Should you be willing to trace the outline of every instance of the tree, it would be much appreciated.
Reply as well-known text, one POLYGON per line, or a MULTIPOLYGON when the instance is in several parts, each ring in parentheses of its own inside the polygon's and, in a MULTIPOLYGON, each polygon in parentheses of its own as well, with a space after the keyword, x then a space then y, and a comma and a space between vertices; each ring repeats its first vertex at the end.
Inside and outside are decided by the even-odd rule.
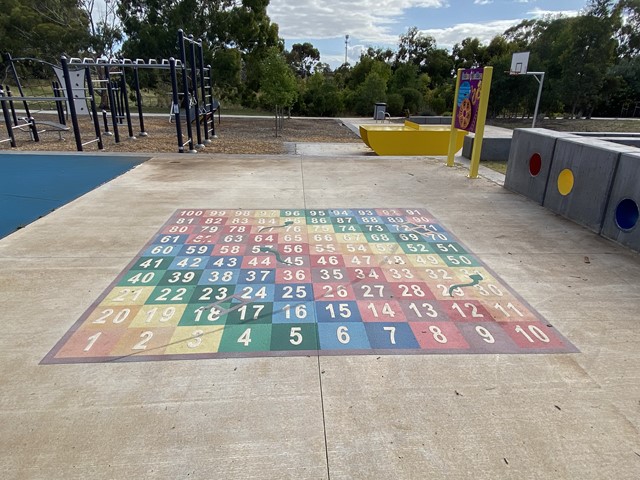
POLYGON ((307 42, 303 44, 298 43, 293 44, 290 52, 284 52, 288 62, 299 77, 305 78, 309 76, 313 73, 314 69, 320 60, 320 55, 319 50, 314 47, 311 43, 307 42))
POLYGON ((479 38, 466 37, 460 44, 456 43, 453 48, 452 55, 455 69, 462 68, 473 68, 485 65, 486 63, 486 47, 480 44, 479 38))
POLYGON ((426 64, 426 59, 429 52, 435 49, 436 42, 434 38, 420 33, 417 27, 410 27, 406 34, 401 35, 395 61, 399 63, 412 63, 420 68, 426 64))
POLYGON ((79 7, 77 0, 0 0, 0 9, 3 13, 0 17, 0 44, 3 51, 9 51, 14 57, 29 56, 57 63, 61 55, 76 56, 83 51, 88 42, 88 24, 86 16, 79 7))
POLYGON ((628 59, 636 57, 640 54, 640 0, 621 0, 616 7, 621 18, 621 24, 617 35, 619 43, 619 51, 620 55, 628 59))
POLYGON ((587 15, 580 16, 567 20, 566 27, 556 42, 564 48, 559 58, 562 69, 561 91, 568 105, 571 105, 571 112, 575 115, 580 107, 586 112, 586 117, 590 116, 598 101, 602 92, 602 88, 608 68, 614 64, 617 45, 613 35, 616 30, 616 18, 598 6, 598 8, 592 8, 587 15))
POLYGON ((305 107, 304 113, 315 116, 334 116, 340 113, 343 107, 341 95, 335 82, 332 78, 317 72, 310 77, 303 95, 303 100, 305 107))
POLYGON ((101 10, 96 4, 96 0, 80 0, 80 6, 84 11, 88 21, 90 37, 89 49, 92 54, 99 58, 101 57, 112 58, 116 52, 123 39, 122 32, 122 28, 117 13, 117 9, 118 3, 114 0, 103 0, 101 10))
POLYGON ((268 108, 273 108, 277 106, 284 107, 289 107, 294 103, 297 93, 297 88, 295 76, 288 65, 284 56, 277 47, 273 47, 268 50, 267 54, 263 60, 261 66, 262 79, 260 85, 260 99, 262 104, 268 108))

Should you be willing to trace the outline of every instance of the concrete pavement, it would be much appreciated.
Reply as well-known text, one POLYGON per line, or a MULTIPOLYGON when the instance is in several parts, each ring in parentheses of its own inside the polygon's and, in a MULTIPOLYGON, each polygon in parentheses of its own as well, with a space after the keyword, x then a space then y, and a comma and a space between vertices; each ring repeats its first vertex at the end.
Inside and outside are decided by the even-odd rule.
POLYGON ((636 479, 640 473, 640 357, 639 353, 640 256, 562 218, 484 178, 469 180, 463 167, 445 168, 442 158, 356 156, 334 152, 326 157, 309 155, 307 146, 299 145, 300 156, 160 155, 0 241, 0 298, 3 332, 0 338, 0 465, 4 478, 114 478, 517 479, 636 479), (38 364, 177 208, 343 208, 347 207, 425 207, 579 349, 580 353, 549 355, 502 355, 325 356, 60 365, 38 364))

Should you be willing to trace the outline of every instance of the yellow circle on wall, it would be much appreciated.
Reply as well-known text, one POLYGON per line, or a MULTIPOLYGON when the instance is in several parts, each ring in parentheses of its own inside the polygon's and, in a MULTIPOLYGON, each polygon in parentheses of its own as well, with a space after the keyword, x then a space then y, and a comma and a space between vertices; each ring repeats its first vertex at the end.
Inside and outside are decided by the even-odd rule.
POLYGON ((560 172, 558 177, 557 184, 559 193, 564 196, 568 195, 572 191, 574 184, 574 177, 573 172, 569 169, 565 169, 560 172))

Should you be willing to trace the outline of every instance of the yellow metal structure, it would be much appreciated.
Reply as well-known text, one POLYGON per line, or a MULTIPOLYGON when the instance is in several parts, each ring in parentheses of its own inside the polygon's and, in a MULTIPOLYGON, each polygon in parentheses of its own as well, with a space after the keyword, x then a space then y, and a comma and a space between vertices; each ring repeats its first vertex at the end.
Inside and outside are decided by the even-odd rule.
MULTIPOLYGON (((406 120, 404 125, 381 124, 361 125, 359 129, 363 142, 381 156, 391 156, 432 155, 436 156, 447 155, 451 133, 451 127, 447 125, 420 125, 406 120)), ((464 137, 468 132, 461 130, 456 130, 454 137, 457 151, 462 148, 464 137)))

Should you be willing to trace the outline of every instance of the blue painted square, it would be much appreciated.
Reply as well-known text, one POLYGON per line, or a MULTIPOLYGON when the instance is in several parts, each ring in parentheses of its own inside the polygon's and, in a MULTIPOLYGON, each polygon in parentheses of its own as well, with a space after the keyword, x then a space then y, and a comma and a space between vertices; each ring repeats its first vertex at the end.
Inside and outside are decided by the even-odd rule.
POLYGON ((235 269, 224 270, 212 269, 208 269, 203 271, 202 275, 199 280, 199 285, 217 285, 234 284, 238 283, 238 279, 240 270, 235 269))
POLYGON ((242 263, 242 256, 211 256, 208 264, 206 268, 215 269, 230 269, 237 268, 239 269, 242 263))
POLYGON ((196 269, 203 269, 206 267, 209 257, 207 256, 181 256, 175 258, 168 269, 174 270, 178 270, 187 269, 191 270, 196 269))
POLYGON ((155 237, 153 241, 153 245, 181 245, 185 244, 189 236, 188 234, 160 234, 155 237))
POLYGON ((318 336, 321 350, 332 350, 343 349, 347 350, 362 349, 370 349, 371 347, 363 323, 344 322, 342 323, 318 323, 318 336))
POLYGON ((420 347, 408 323, 394 322, 370 322, 365 324, 365 328, 372 348, 377 349, 419 349, 420 347))
POLYGON ((381 217, 374 215, 372 216, 356 216, 357 222, 360 224, 384 224, 384 223, 381 217))
POLYGON ((316 317, 319 322, 360 322, 362 321, 356 301, 330 302, 319 302, 315 302, 316 310, 316 317))
POLYGON ((253 302, 274 302, 274 292, 275 286, 272 284, 261 285, 263 284, 237 284, 235 291, 236 298, 232 301, 235 303, 242 302, 246 303, 253 302))
POLYGON ((210 256, 213 250, 214 245, 184 245, 180 251, 178 255, 185 256, 210 256))
POLYGON ((331 217, 348 217, 353 215, 353 211, 350 209, 331 209, 330 208, 329 213, 331 217))
POLYGON ((294 324, 299 323, 316 323, 314 303, 312 302, 301 302, 295 301, 293 302, 274 302, 273 313, 273 323, 290 323, 294 324))
POLYGON ((147 247, 142 254, 142 256, 152 256, 157 257, 159 256, 164 257, 169 256, 173 256, 177 255, 180 249, 180 245, 152 245, 147 247))
POLYGON ((275 285, 275 300, 280 301, 293 303, 297 303, 305 301, 314 301, 314 293, 312 284, 306 283, 304 284, 279 284, 275 285))

